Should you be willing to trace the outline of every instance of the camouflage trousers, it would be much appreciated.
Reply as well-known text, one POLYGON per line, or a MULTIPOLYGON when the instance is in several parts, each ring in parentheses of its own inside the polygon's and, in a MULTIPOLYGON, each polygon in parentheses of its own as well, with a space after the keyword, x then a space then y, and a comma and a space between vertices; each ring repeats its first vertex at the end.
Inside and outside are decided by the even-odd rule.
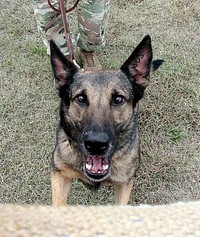
MULTIPOLYGON (((79 45, 77 46, 87 51, 94 51, 98 50, 105 45, 105 33, 109 16, 110 0, 80 0, 80 1, 77 7, 78 29, 78 33, 77 38, 74 33, 72 36, 72 42, 74 46, 79 45)), ((61 15, 52 10, 48 4, 47 0, 31 0, 33 5, 34 13, 36 20, 39 32, 41 33, 43 41, 47 48, 47 52, 49 55, 49 40, 52 39, 54 40, 64 54, 66 55, 68 54, 62 20, 61 15)), ((51 3, 58 9, 58 0, 51 0, 51 3)), ((69 13, 67 16, 70 25, 69 15, 70 17, 69 13)), ((73 4, 71 0, 70 7, 73 4)))

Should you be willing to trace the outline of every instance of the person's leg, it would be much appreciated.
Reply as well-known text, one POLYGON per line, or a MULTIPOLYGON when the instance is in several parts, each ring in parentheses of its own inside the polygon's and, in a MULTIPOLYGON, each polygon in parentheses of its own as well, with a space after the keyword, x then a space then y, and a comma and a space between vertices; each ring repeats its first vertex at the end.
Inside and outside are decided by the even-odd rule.
MULTIPOLYGON (((65 35, 62 20, 61 15, 56 13, 54 10, 52 10, 48 4, 47 0, 31 0, 33 5, 34 13, 39 31, 42 37, 42 39, 44 43, 47 48, 47 53, 50 54, 49 47, 49 43, 50 39, 53 39, 63 53, 64 55, 68 55, 68 51, 66 43, 65 35)), ((51 0, 51 2, 56 8, 60 8, 58 6, 58 0, 51 0)), ((75 43, 76 45, 74 38, 72 40, 74 45, 75 43)))
POLYGON ((77 8, 78 16, 78 29, 79 33, 78 40, 77 44, 81 49, 80 55, 84 65, 84 69, 90 70, 91 66, 95 70, 101 69, 100 64, 94 52, 102 48, 105 44, 105 33, 107 25, 109 14, 110 4, 110 0, 81 0, 78 5, 78 10, 77 8))
POLYGON ((78 16, 78 31, 79 29, 78 46, 82 49, 83 49, 87 51, 98 51, 96 50, 103 48, 101 47, 105 45, 105 33, 107 25, 109 13, 110 4, 110 0, 81 0, 78 5, 78 10, 77 8, 78 16))

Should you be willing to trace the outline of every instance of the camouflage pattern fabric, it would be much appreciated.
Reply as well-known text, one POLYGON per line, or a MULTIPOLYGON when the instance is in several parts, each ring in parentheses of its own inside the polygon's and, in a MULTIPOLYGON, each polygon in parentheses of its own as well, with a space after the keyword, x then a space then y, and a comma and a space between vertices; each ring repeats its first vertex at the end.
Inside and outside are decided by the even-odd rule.
POLYGON ((94 51, 99 49, 103 46, 105 45, 105 33, 108 20, 110 4, 110 0, 81 0, 78 6, 77 13, 78 11, 78 28, 79 32, 78 39, 78 45, 79 47, 84 49, 87 51, 94 51))
MULTIPOLYGON (((87 51, 94 51, 98 50, 105 45, 105 33, 108 20, 110 4, 110 0, 81 0, 77 6, 78 24, 78 37, 71 35, 74 48, 77 44, 81 48, 87 51)), ((66 55, 68 54, 62 20, 61 15, 52 10, 48 4, 47 0, 32 0, 33 7, 39 32, 41 33, 43 41, 47 48, 47 52, 49 55, 49 40, 52 39, 54 40, 64 54, 66 55)), ((53 5, 57 8, 59 8, 58 0, 51 0, 52 5, 53 5)))

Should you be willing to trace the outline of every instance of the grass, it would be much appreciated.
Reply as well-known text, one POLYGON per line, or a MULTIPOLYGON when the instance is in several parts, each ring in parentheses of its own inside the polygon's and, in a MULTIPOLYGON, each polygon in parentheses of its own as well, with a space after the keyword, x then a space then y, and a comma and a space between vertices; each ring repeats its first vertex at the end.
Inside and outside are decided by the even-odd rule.
MULTIPOLYGON (((153 77, 143 100, 140 105, 140 125, 142 148, 142 161, 141 168, 137 176, 130 204, 159 204, 200 199, 200 171, 199 167, 200 159, 199 152, 200 148, 199 125, 199 37, 200 33, 199 22, 200 5, 197 0, 188 1, 184 0, 129 1, 121 0, 112 2, 110 18, 107 34, 107 45, 100 53, 99 57, 104 67, 110 69, 117 69, 129 55, 145 34, 151 34, 154 53, 154 58, 161 58, 166 61, 153 77)), ((59 100, 54 92, 52 75, 48 56, 38 33, 31 5, 24 0, 9 1, 5 0, 0 3, 1 10, 0 27, 0 75, 1 79, 0 88, 1 95, 0 100, 0 203, 29 204, 50 204, 51 200, 49 165, 55 140, 55 132, 58 115, 58 108, 59 100)), ((88 190, 80 183, 75 181, 69 200, 70 204, 105 204, 114 202, 113 188, 103 188, 95 193, 88 190)))
POLYGON ((166 133, 170 140, 176 143, 177 143, 181 140, 182 136, 181 130, 180 130, 177 128, 169 128, 166 133))

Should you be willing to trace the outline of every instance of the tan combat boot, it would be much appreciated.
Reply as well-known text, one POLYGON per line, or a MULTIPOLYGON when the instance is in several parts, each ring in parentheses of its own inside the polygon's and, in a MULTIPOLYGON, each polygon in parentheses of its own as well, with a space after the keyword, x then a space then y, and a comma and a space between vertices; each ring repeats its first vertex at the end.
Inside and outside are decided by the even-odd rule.
POLYGON ((102 67, 97 57, 95 52, 93 51, 86 51, 82 49, 80 51, 80 57, 82 61, 83 67, 84 70, 87 71, 98 71, 102 70, 102 67))

